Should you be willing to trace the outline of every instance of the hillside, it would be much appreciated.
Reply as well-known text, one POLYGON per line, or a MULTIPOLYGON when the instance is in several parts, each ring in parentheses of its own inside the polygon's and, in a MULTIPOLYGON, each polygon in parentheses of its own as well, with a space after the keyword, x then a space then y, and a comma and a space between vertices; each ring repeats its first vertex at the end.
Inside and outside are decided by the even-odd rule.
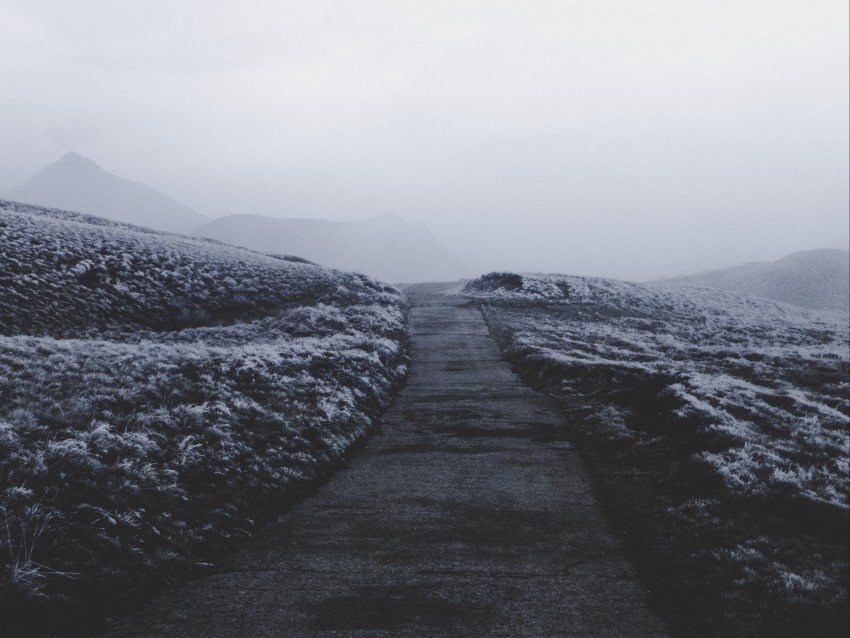
POLYGON ((122 222, 173 232, 187 233, 208 221, 207 217, 143 184, 118 177, 106 171, 91 160, 72 151, 40 171, 27 183, 3 194, 7 199, 95 215, 122 222))
POLYGON ((589 465, 612 522, 650 586, 656 608, 663 614, 675 635, 830 636, 846 634, 848 590, 848 490, 850 452, 850 336, 845 318, 709 288, 637 284, 593 278, 492 273, 467 284, 465 293, 486 303, 485 314, 505 353, 531 383, 561 398, 574 437, 589 465))
POLYGON ((340 465, 352 444, 367 434, 404 374, 402 297, 396 290, 362 275, 333 271, 299 260, 260 254, 207 240, 170 235, 68 212, 0 201, 0 397, 0 562, 0 608, 5 630, 31 636, 37 626, 90 621, 190 570, 209 568, 225 546, 239 539, 340 465))
POLYGON ((410 282, 455 280, 466 274, 466 269, 460 261, 439 244, 424 225, 408 223, 396 215, 386 214, 363 222, 331 222, 313 219, 282 219, 251 215, 236 215, 219 218, 196 230, 194 234, 257 250, 298 255, 330 267, 362 272, 386 281, 397 282, 410 282))
POLYGON ((64 337, 115 337, 145 329, 161 331, 254 318, 278 311, 281 305, 313 300, 335 288, 342 275, 290 257, 272 257, 207 240, 163 234, 99 218, 0 200, 0 230, 5 247, 0 270, 0 334, 64 337))
POLYGON ((729 268, 704 272, 662 281, 667 284, 703 286, 747 294, 792 304, 811 309, 845 311, 850 310, 850 251, 837 249, 822 249, 794 253, 774 262, 756 262, 729 268))

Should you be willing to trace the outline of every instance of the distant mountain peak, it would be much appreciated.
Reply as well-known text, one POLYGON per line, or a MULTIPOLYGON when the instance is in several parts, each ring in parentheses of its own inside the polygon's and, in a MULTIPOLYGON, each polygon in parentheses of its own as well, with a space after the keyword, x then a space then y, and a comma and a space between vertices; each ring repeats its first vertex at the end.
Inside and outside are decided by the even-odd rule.
POLYGON ((75 151, 70 151, 54 162, 46 167, 48 169, 52 167, 58 167, 69 168, 67 167, 94 168, 104 170, 92 160, 81 155, 75 151))
POLYGON ((39 205, 75 211, 103 217, 117 221, 169 231, 186 233, 209 221, 207 217, 143 184, 119 177, 109 172, 90 159, 72 150, 41 170, 27 183, 3 195, 9 199, 39 205))
POLYGON ((71 151, 62 156, 59 161, 83 160, 91 162, 92 160, 81 155, 75 151, 71 151))

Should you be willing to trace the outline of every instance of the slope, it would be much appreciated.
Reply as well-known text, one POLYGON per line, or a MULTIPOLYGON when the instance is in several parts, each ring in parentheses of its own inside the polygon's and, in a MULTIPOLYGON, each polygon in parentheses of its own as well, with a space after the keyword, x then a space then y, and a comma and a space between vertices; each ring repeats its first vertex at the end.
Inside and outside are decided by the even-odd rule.
POLYGON ((404 374, 402 298, 397 291, 362 275, 333 271, 300 260, 264 255, 206 240, 166 234, 72 213, 0 201, 0 418, 0 610, 6 635, 34 635, 39 626, 68 629, 111 612, 189 571, 206 568, 227 545, 245 536, 341 463, 353 443, 367 434, 404 374))
POLYGON ((793 253, 774 262, 757 262, 665 280, 667 284, 704 286, 752 295, 814 309, 850 311, 850 251, 838 249, 821 249, 793 253))
POLYGON ((106 171, 91 160, 71 152, 38 172, 29 182, 4 194, 8 199, 106 217, 115 220, 168 231, 185 233, 208 221, 207 217, 143 184, 118 177, 106 171))
POLYGON ((486 316, 504 351, 530 382, 561 398, 610 518, 652 590, 652 602, 678 636, 845 636, 848 622, 848 468, 850 440, 850 340, 845 318, 709 288, 637 284, 593 278, 494 272, 467 285, 465 292, 487 303, 486 316))

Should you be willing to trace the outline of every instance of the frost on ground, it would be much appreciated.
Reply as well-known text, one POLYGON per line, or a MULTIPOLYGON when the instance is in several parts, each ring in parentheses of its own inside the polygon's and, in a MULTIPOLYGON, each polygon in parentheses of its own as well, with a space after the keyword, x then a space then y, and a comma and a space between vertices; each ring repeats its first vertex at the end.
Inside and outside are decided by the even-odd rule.
POLYGON ((68 602, 113 588, 136 588, 182 566, 206 563, 216 547, 252 532, 256 518, 338 466, 349 446, 368 431, 406 371, 402 348, 403 318, 400 293, 365 276, 329 270, 294 258, 259 254, 208 241, 157 233, 80 215, 0 201, 0 510, 0 606, 7 610, 23 601, 68 602))
POLYGON ((737 588, 753 590, 761 586, 781 599, 803 604, 830 605, 847 600, 847 543, 844 537, 815 557, 823 548, 805 550, 807 534, 840 538, 847 528, 850 442, 850 343, 846 318, 711 289, 633 284, 611 280, 553 275, 493 273, 467 284, 465 293, 487 302, 485 313, 506 352, 532 380, 575 402, 578 397, 595 405, 588 439, 630 457, 635 472, 663 473, 679 494, 663 507, 686 528, 696 529, 707 516, 720 526, 734 521, 735 512, 765 512, 775 524, 786 519, 785 541, 767 536, 741 536, 735 543, 704 548, 708 559, 725 563, 730 571, 738 570, 737 588))

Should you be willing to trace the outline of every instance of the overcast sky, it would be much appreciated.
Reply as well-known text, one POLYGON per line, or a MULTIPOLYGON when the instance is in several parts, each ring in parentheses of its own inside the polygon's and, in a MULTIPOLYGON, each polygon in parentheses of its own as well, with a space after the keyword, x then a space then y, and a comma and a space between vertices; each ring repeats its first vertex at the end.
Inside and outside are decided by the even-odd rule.
POLYGON ((848 246, 848 217, 848 3, 844 0, 481 0, 282 1, 278 0, 0 0, 0 191, 16 186, 44 165, 73 149, 120 176, 144 182, 210 216, 247 212, 281 216, 355 220, 390 211, 414 221, 426 221, 440 239, 479 268, 554 270, 637 279, 675 274, 758 259, 774 259, 797 249, 848 246))

